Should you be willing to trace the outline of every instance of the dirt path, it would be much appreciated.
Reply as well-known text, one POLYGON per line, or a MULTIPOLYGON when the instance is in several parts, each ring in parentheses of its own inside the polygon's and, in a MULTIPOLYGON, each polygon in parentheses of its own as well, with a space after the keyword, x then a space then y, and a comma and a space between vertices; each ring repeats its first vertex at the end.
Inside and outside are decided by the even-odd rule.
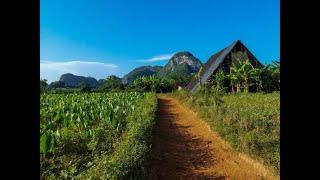
POLYGON ((151 160, 148 169, 149 175, 148 179, 231 179, 279 179, 279 177, 273 177, 269 171, 265 169, 262 165, 241 154, 237 153, 233 150, 220 138, 202 121, 192 112, 172 98, 165 96, 159 96, 158 101, 157 119, 153 143, 151 160))

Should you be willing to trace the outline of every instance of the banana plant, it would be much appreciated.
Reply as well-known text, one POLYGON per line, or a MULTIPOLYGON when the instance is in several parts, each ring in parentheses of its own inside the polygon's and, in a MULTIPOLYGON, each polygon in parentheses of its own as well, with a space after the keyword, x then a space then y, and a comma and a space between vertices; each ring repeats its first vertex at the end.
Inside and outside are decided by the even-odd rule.
POLYGON ((245 59, 247 60, 240 62, 241 66, 239 70, 240 72, 240 76, 242 80, 244 89, 244 92, 247 93, 249 92, 249 88, 250 84, 249 84, 250 82, 249 81, 254 72, 253 69, 254 69, 249 59, 245 59))
POLYGON ((223 70, 219 70, 215 75, 214 78, 215 88, 219 88, 217 89, 222 90, 224 89, 224 83, 227 78, 228 78, 224 71, 223 70))
POLYGON ((258 92, 262 91, 263 87, 263 80, 262 76, 264 72, 264 68, 253 68, 252 71, 252 78, 255 82, 254 86, 255 84, 257 88, 257 92, 258 92))
POLYGON ((241 68, 240 64, 241 63, 237 61, 233 61, 232 64, 232 66, 230 68, 230 75, 229 73, 228 77, 230 80, 232 88, 233 93, 234 91, 234 86, 236 87, 236 91, 239 92, 241 91, 241 81, 242 81, 240 69, 241 68))
POLYGON ((246 52, 237 52, 231 54, 232 58, 232 65, 230 69, 230 74, 229 76, 232 86, 235 85, 237 90, 237 92, 241 92, 241 86, 242 84, 245 93, 248 93, 250 85, 251 85, 250 80, 254 74, 254 68, 250 61, 246 52))

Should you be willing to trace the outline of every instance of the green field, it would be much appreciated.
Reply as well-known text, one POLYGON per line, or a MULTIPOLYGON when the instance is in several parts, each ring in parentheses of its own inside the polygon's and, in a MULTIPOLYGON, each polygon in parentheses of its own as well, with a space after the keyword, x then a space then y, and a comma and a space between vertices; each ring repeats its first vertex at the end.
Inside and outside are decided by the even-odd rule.
POLYGON ((128 92, 126 93, 83 93, 61 94, 41 94, 40 101, 40 163, 41 167, 40 171, 41 179, 82 178, 87 179, 92 178, 115 179, 119 179, 131 177, 140 177, 144 176, 143 167, 149 151, 151 142, 151 134, 154 123, 154 112, 156 108, 156 98, 155 93, 146 93, 128 92))
POLYGON ((177 91, 172 95, 188 106, 194 111, 212 127, 216 131, 236 149, 242 152, 244 152, 257 159, 264 161, 264 163, 273 167, 276 171, 280 171, 280 92, 268 93, 248 93, 250 94, 238 93, 234 94, 230 93, 222 95, 215 95, 211 92, 206 95, 202 92, 192 95, 185 91, 177 91))

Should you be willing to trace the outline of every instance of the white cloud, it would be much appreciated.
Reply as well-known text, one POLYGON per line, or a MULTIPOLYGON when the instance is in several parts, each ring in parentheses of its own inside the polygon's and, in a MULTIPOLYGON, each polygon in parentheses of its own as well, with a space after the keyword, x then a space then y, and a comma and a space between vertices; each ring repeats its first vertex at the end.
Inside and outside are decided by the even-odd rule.
POLYGON ((156 56, 155 56, 151 58, 142 60, 137 60, 140 62, 153 62, 164 61, 169 59, 175 54, 164 54, 156 56))
POLYGON ((40 77, 44 79, 47 79, 49 83, 53 81, 55 81, 59 80, 60 76, 65 73, 71 73, 75 75, 86 76, 94 77, 98 80, 99 79, 106 78, 106 76, 113 74, 117 69, 118 66, 114 64, 109 64, 100 62, 82 61, 75 61, 61 62, 47 61, 43 61, 41 62, 40 63, 40 77))

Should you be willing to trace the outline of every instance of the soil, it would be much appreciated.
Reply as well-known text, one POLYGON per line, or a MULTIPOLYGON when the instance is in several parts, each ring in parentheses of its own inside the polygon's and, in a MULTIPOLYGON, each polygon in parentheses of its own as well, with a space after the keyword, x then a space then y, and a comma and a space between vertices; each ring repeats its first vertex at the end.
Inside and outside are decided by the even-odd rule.
POLYGON ((151 158, 147 168, 148 174, 148 178, 153 180, 162 179, 214 179, 280 179, 278 175, 274 175, 274 173, 259 162, 254 160, 243 154, 239 153, 234 150, 213 131, 210 128, 205 122, 198 118, 196 114, 181 104, 177 100, 165 95, 158 95, 158 103, 157 116, 152 147, 151 158))

